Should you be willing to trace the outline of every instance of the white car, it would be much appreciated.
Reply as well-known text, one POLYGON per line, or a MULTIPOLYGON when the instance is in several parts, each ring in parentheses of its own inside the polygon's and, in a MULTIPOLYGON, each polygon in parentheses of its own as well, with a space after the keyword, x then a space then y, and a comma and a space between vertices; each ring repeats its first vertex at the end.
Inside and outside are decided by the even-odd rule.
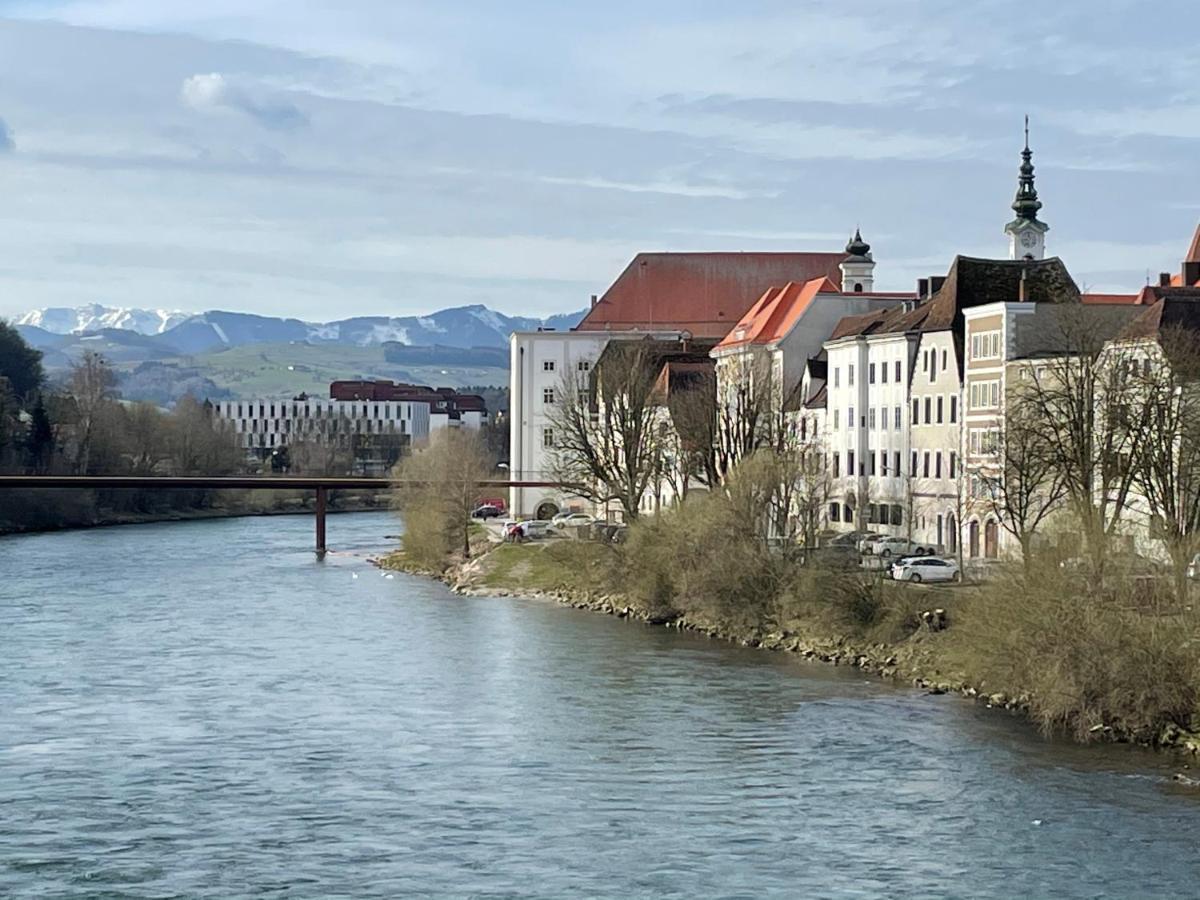
POLYGON ((883 537, 883 535, 877 534, 870 534, 857 541, 856 548, 860 553, 869 554, 873 552, 876 545, 883 537))
POLYGON ((956 561, 926 556, 921 558, 913 557, 902 560, 892 567, 893 580, 917 583, 926 582, 947 582, 960 580, 959 568, 956 561))
POLYGON ((902 537, 894 536, 889 536, 882 538, 874 543, 872 552, 884 558, 914 555, 932 555, 935 551, 934 547, 914 542, 902 537))
POLYGON ((591 526, 595 521, 592 516, 582 513, 574 513, 564 516, 556 516, 553 522, 554 527, 559 529, 570 527, 591 526))

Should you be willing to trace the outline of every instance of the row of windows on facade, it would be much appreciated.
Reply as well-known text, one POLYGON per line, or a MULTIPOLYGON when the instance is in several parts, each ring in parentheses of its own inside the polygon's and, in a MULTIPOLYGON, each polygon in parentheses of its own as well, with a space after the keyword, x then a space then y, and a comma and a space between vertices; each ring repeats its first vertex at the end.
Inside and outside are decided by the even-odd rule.
MULTIPOLYGON (((912 402, 912 422, 914 426, 924 424, 945 424, 947 406, 949 411, 949 424, 958 423, 958 396, 950 395, 948 405, 944 396, 930 397, 923 397, 923 407, 921 398, 914 398, 912 402), (921 416, 922 408, 924 412, 924 420, 922 424, 921 416)), ((879 407, 877 417, 875 408, 870 408, 862 418, 859 427, 864 427, 870 430, 889 430, 889 416, 887 407, 879 407)), ((894 406, 891 417, 894 429, 899 430, 902 426, 902 406, 894 406)), ((855 407, 848 407, 846 421, 847 430, 856 427, 855 407)), ((841 411, 835 410, 832 418, 833 430, 840 430, 841 411)))
POLYGON ((996 331, 972 334, 970 349, 970 355, 973 360, 978 359, 999 358, 1001 354, 1000 349, 1000 333, 996 331))
POLYGON ((234 425, 235 433, 265 434, 278 433, 288 434, 293 433, 317 434, 336 433, 341 430, 347 433, 381 433, 397 431, 402 434, 407 432, 407 420, 401 419, 376 421, 369 419, 336 418, 327 420, 302 420, 283 419, 265 420, 255 419, 225 420, 234 425))
MULTIPOLYGON (((556 360, 543 360, 543 372, 556 372, 556 360)), ((590 371, 590 361, 586 360, 579 360, 576 367, 578 372, 585 373, 590 371)))
MULTIPOLYGON (((331 403, 327 406, 292 403, 257 403, 257 417, 255 413, 256 404, 252 403, 230 402, 223 409, 223 417, 241 419, 249 418, 274 419, 282 417, 298 418, 335 418, 343 416, 356 416, 360 411, 360 407, 356 405, 331 403)), ((397 404, 372 404, 362 403, 361 408, 361 417, 385 420, 411 418, 411 406, 397 404)))
MULTIPOLYGON (((902 362, 897 360, 890 365, 886 362, 868 364, 868 383, 873 385, 877 383, 889 384, 889 367, 894 372, 893 381, 898 384, 902 382, 902 362)), ((925 350, 922 356, 922 371, 928 374, 930 383, 935 382, 939 369, 938 360, 939 350, 925 350)), ((855 366, 851 363, 847 369, 847 386, 855 386, 855 366)), ((941 368, 943 372, 948 366, 948 351, 943 349, 940 353, 941 368)), ((834 367, 834 388, 840 387, 841 373, 840 367, 834 367)))
MULTIPOLYGON (((845 475, 849 477, 859 476, 902 477, 904 473, 901 468, 901 451, 883 452, 868 449, 856 465, 856 453, 852 450, 847 450, 845 475)), ((911 454, 909 473, 910 477, 942 478, 944 473, 950 480, 958 477, 957 452, 949 451, 945 470, 943 466, 943 451, 913 451, 911 454)), ((830 458, 830 469, 836 476, 842 474, 841 451, 833 451, 830 458)))

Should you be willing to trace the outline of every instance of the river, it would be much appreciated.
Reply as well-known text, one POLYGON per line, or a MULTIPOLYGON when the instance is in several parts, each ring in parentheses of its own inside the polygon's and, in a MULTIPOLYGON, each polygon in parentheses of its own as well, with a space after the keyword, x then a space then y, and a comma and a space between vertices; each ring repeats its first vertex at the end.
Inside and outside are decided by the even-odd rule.
POLYGON ((314 561, 309 518, 242 519, 125 527, 0 539, 0 896, 7 897, 825 897, 1192 897, 1200 895, 1200 798, 1170 783, 1170 762, 1129 748, 1081 748, 1042 739, 1016 718, 953 698, 899 688, 845 670, 537 602, 456 596, 429 580, 380 574, 365 561, 397 523, 377 513, 331 517, 330 542, 342 552, 314 561))

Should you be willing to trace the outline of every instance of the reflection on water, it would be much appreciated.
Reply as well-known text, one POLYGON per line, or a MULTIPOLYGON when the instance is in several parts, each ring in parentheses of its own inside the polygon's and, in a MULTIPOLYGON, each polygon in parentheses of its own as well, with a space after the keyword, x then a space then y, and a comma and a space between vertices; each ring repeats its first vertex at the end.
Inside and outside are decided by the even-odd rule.
POLYGON ((311 522, 302 518, 237 520, 119 528, 0 540, 0 895, 221 897, 279 893, 289 896, 1048 897, 1197 896, 1195 851, 1200 803, 1169 785, 1164 761, 1151 755, 1048 743, 1017 721, 958 700, 894 688, 851 672, 553 606, 507 599, 463 599, 424 579, 384 578, 363 560, 396 525, 384 514, 332 518, 329 539, 343 551, 317 564, 309 552, 311 522))

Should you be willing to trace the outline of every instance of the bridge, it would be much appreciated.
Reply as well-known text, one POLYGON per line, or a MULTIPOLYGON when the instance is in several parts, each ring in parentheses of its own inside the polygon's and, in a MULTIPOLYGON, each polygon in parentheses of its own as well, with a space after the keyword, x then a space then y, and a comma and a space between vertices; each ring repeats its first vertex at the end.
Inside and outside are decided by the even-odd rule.
MULTIPOLYGON (((81 476, 59 475, 0 475, 0 490, 65 489, 213 490, 232 489, 277 490, 310 490, 315 492, 315 551, 319 557, 326 553, 326 520, 328 492, 332 490, 385 490, 404 485, 420 485, 422 482, 403 482, 381 477, 265 475, 204 476, 81 476)), ((544 488, 570 488, 566 483, 550 481, 528 481, 484 480, 476 483, 482 495, 492 490, 505 490, 515 487, 544 488)))

